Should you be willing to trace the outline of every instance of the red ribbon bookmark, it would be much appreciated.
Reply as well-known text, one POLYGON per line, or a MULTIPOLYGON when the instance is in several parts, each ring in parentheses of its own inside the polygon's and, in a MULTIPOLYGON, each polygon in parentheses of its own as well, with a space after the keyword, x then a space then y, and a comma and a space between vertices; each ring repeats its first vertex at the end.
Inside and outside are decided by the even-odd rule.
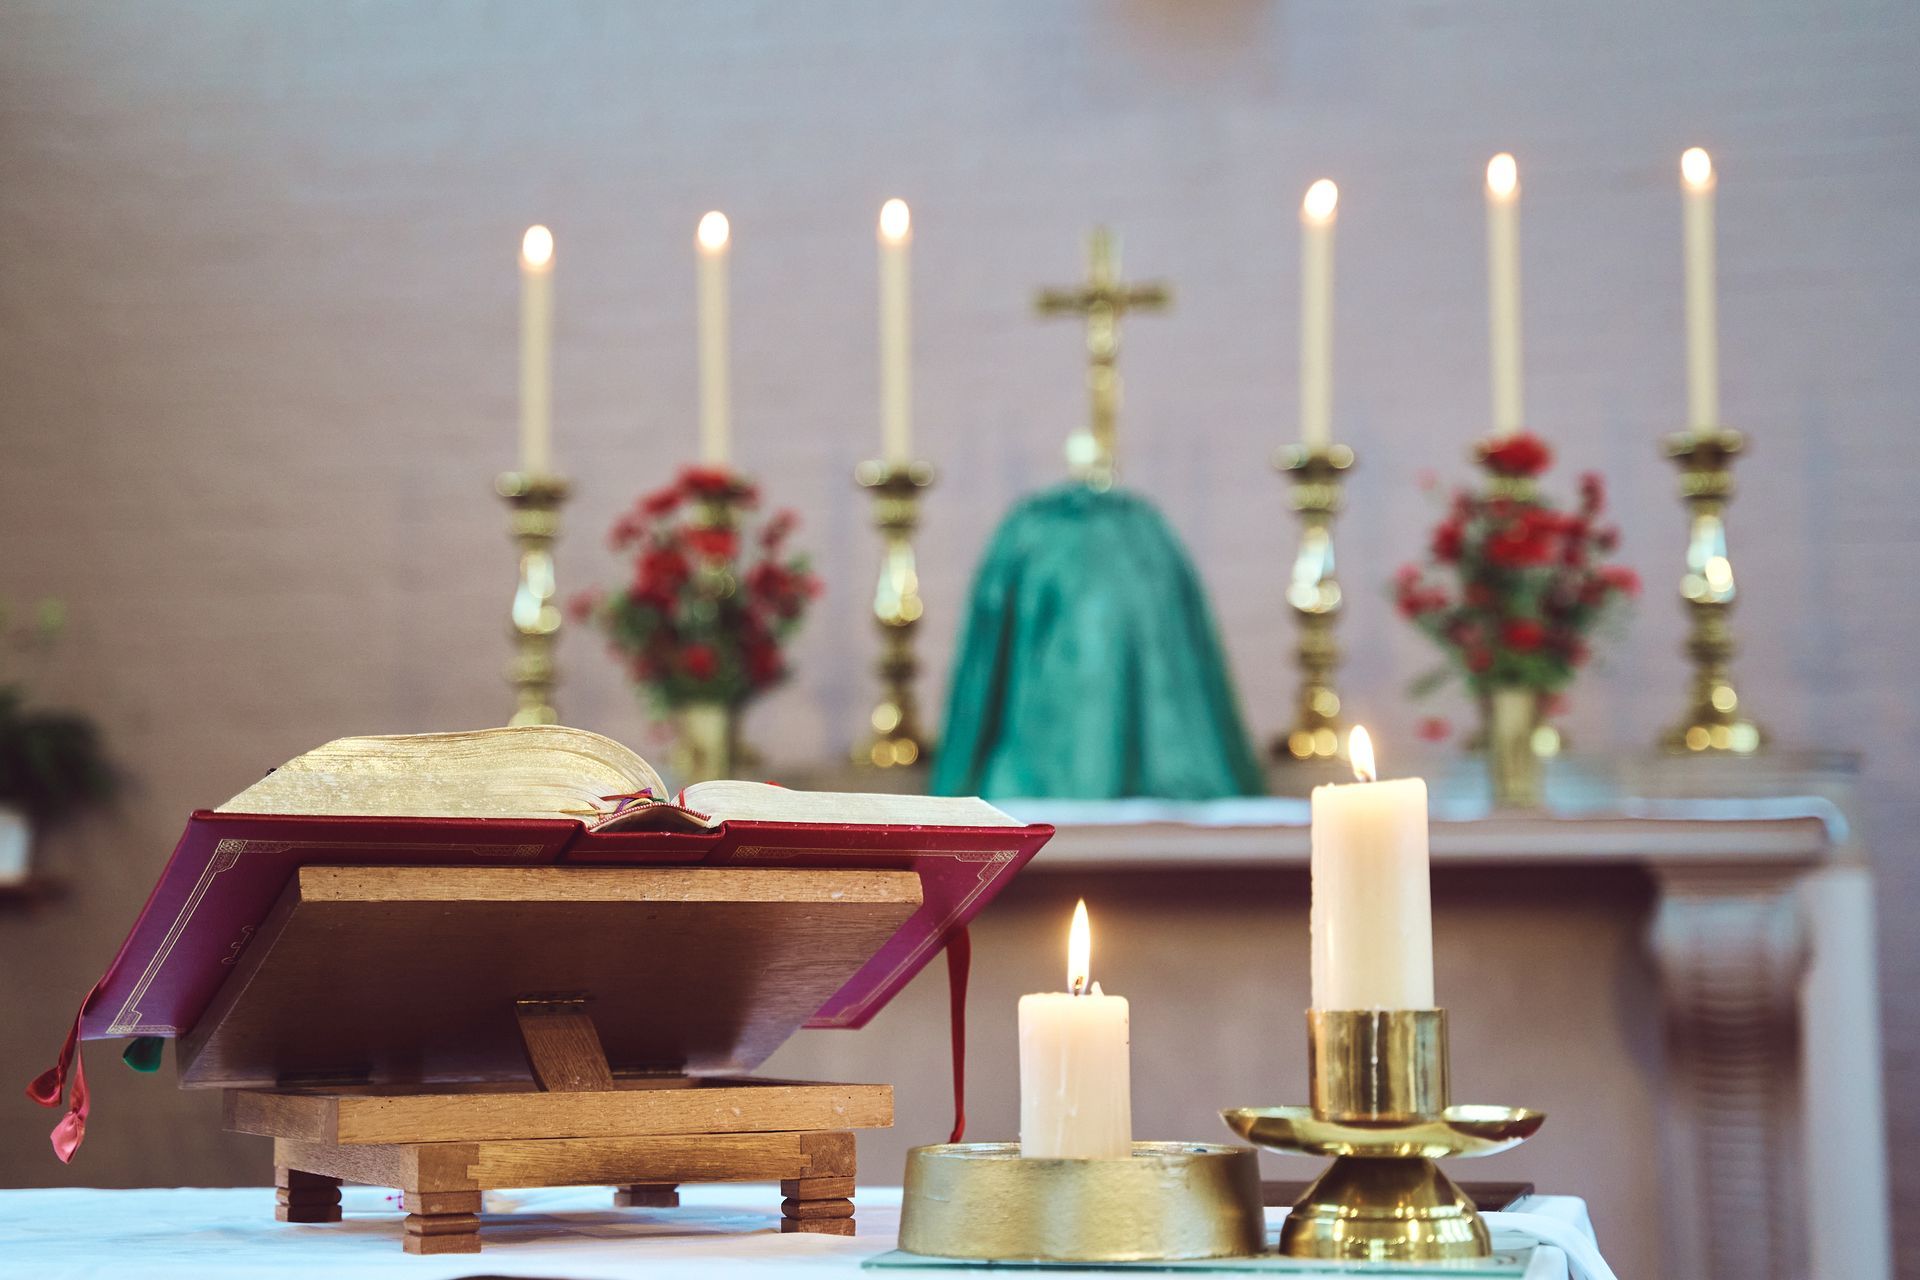
POLYGON ((60 1105, 70 1071, 72 1078, 72 1087, 67 1113, 52 1131, 51 1141, 56 1157, 69 1164, 84 1138, 90 1103, 79 1042, 81 1018, 99 990, 97 983, 83 1000, 66 1037, 55 1065, 35 1078, 26 1088, 27 1096, 42 1106, 55 1107, 60 1105))
POLYGON ((965 1107, 965 1011, 970 965, 970 935, 966 926, 961 925, 950 938, 946 950, 949 978, 954 1111, 954 1126, 948 1141, 953 1144, 963 1142, 966 1124, 965 1107))

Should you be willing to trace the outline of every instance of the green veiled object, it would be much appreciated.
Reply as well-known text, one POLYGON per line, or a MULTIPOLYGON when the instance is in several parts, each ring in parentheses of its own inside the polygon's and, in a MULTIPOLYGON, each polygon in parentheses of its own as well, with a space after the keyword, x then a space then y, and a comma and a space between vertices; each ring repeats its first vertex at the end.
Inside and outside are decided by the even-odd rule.
POLYGON ((993 538, 973 585, 930 788, 937 794, 975 794, 991 797, 1108 798, 1134 796, 1198 799, 1257 794, 1264 790, 1201 583, 1171 529, 1147 499, 1122 491, 1096 492, 1077 482, 1041 492, 1010 511, 993 538))

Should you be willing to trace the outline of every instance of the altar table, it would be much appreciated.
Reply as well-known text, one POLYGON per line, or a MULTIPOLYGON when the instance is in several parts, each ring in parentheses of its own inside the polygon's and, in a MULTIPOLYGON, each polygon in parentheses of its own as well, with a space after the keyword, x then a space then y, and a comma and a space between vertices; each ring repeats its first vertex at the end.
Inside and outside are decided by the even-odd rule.
MULTIPOLYGON (((813 1277, 918 1275, 960 1277, 972 1271, 865 1271, 860 1263, 896 1247, 899 1188, 861 1188, 855 1237, 779 1233, 779 1189, 749 1184, 685 1185, 679 1209, 614 1210, 611 1188, 539 1189, 487 1194, 487 1210, 511 1210, 488 1218, 481 1255, 410 1256, 400 1251, 401 1212, 395 1196, 379 1188, 343 1187, 343 1221, 315 1227, 275 1222, 272 1188, 198 1188, 137 1190, 37 1189, 0 1191, 0 1276, 10 1280, 220 1280, 262 1277, 388 1277, 435 1280, 483 1276, 541 1277, 547 1280, 710 1280, 741 1275, 813 1277)), ((1592 1237, 1583 1201, 1569 1196, 1529 1196, 1515 1207, 1592 1237)), ((1576 1280, 1561 1250, 1541 1244, 1521 1280, 1576 1280)), ((1532 1243, 1527 1238, 1503 1232, 1494 1218, 1496 1248, 1532 1243)), ((1275 1228, 1286 1210, 1270 1209, 1269 1228, 1275 1228)), ((1098 1274, 1050 1269, 1029 1275, 1098 1274)), ((1409 1269, 1403 1276, 1443 1274, 1409 1269)))

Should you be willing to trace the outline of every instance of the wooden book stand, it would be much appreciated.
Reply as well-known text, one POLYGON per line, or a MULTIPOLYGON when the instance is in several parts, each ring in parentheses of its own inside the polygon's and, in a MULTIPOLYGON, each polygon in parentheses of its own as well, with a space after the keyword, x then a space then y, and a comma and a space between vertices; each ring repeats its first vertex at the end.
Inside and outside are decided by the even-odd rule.
POLYGON ((921 902, 913 872, 628 868, 388 868, 302 867, 179 1052, 183 1087, 225 1087, 225 1127, 274 1138, 280 1221, 337 1222, 342 1181, 399 1188, 406 1212, 404 1247, 411 1253, 477 1252, 483 1189, 613 1183, 616 1207, 673 1207, 680 1182, 776 1180, 783 1186, 781 1230, 852 1234, 856 1130, 892 1124, 892 1089, 885 1085, 816 1084, 744 1079, 876 952, 921 902))

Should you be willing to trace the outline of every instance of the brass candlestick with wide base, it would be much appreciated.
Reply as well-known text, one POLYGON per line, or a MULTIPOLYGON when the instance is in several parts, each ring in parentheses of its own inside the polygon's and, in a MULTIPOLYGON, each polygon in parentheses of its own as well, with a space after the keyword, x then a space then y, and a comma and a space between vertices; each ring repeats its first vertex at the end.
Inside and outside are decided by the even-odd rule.
POLYGON ((559 511, 570 491, 567 480, 553 475, 507 472, 496 480, 496 490, 510 507, 510 532, 519 549, 519 580, 510 610, 516 649, 507 676, 515 691, 516 708, 508 723, 512 725, 551 724, 558 720, 553 701, 556 672, 554 649, 562 622, 552 551, 559 529, 559 511))
POLYGON ((1302 521, 1302 536, 1285 599, 1298 617, 1299 635, 1296 658, 1301 673, 1293 728, 1273 742, 1269 753, 1280 761, 1329 763, 1338 755, 1341 702, 1331 680, 1341 658, 1335 631, 1342 595, 1336 576, 1331 524, 1340 507, 1343 475, 1355 462, 1354 452, 1347 445, 1323 445, 1295 445, 1282 450, 1276 459, 1277 468, 1292 478, 1291 504, 1302 521))
POLYGON ((882 639, 882 653, 876 667, 883 693, 870 715, 871 739, 855 753, 856 762, 883 768, 912 765, 926 757, 930 743, 920 724, 915 682, 918 670, 913 638, 923 610, 911 537, 918 525, 920 495, 933 481, 932 467, 924 462, 867 461, 858 466, 855 481, 873 494, 875 523, 884 540, 883 558, 874 597, 874 614, 882 639))
POLYGON ((1721 429, 1680 433, 1667 439, 1664 450, 1682 470, 1681 493, 1691 512, 1689 543, 1681 590, 1691 621, 1686 651, 1694 666, 1689 707, 1682 719, 1662 735, 1661 745, 1670 751, 1751 754, 1765 745, 1762 729, 1746 716, 1731 681, 1730 665, 1735 649, 1729 617, 1735 598, 1734 574, 1727 552, 1724 513, 1732 492, 1732 462, 1744 447, 1744 437, 1736 431, 1721 429))
POLYGON ((1280 1236, 1279 1251, 1287 1256, 1322 1260, 1418 1262, 1489 1256, 1491 1239, 1471 1200, 1433 1162, 1437 1158, 1487 1155, 1510 1148, 1538 1131, 1545 1115, 1522 1108, 1449 1105, 1445 1010, 1308 1011, 1312 1107, 1242 1108, 1223 1112, 1223 1118, 1242 1138, 1271 1151, 1335 1157, 1333 1164, 1292 1207, 1280 1236))

